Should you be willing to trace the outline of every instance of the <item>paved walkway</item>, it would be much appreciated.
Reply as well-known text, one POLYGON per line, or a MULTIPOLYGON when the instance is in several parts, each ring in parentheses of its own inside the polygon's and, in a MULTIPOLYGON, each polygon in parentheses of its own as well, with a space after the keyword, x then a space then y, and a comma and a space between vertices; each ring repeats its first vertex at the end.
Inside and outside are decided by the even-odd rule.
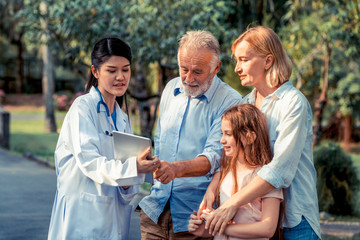
MULTIPOLYGON (((43 240, 47 239, 47 235, 52 207, 56 190, 56 177, 54 169, 49 168, 38 163, 9 153, 0 148, 0 240, 43 240)), ((139 213, 133 212, 130 234, 130 240, 140 240, 139 225, 139 213)))

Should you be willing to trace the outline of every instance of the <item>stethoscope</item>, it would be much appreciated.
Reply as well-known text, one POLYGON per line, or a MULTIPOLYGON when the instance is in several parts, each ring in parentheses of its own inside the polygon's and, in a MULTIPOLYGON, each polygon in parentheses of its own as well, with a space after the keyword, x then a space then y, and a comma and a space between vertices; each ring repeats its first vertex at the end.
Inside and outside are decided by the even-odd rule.
MULTIPOLYGON (((99 90, 96 86, 95 88, 98 94, 100 99, 97 104, 97 109, 98 119, 100 126, 102 132, 106 135, 112 137, 113 135, 111 131, 112 127, 111 122, 110 116, 111 117, 109 109, 106 103, 105 103, 99 90), (110 131, 106 130, 103 129, 100 119, 100 111, 101 105, 105 108, 106 112, 106 116, 110 131)), ((115 122, 117 121, 114 121, 114 126, 117 131, 116 123, 115 122)), ((116 111, 114 107, 114 114, 115 112, 116 111)))

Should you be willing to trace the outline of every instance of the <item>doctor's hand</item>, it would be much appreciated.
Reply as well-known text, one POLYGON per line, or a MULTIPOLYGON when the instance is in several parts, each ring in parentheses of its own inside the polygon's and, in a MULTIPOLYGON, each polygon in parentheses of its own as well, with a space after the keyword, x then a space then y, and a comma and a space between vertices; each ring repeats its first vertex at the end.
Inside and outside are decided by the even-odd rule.
POLYGON ((168 162, 163 160, 161 160, 161 164, 154 174, 154 178, 164 184, 167 184, 173 180, 176 176, 176 170, 174 165, 172 162, 168 162))
POLYGON ((151 151, 150 147, 144 151, 137 156, 137 167, 138 173, 147 173, 154 172, 156 169, 160 167, 160 161, 156 156, 152 157, 150 156, 151 151))

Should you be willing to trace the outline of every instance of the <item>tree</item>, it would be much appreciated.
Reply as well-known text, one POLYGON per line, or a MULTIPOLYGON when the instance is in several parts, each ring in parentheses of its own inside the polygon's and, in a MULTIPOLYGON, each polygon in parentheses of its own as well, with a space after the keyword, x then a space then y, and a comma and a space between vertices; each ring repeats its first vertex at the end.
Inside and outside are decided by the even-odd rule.
POLYGON ((14 44, 17 48, 17 65, 16 88, 16 93, 22 93, 24 84, 23 55, 24 49, 23 38, 24 30, 18 23, 22 20, 17 17, 17 13, 23 8, 23 0, 11 0, 9 1, 0 1, 1 10, 0 11, 0 33, 4 34, 8 39, 10 44, 14 44))
MULTIPOLYGON (((43 0, 48 4, 47 25, 48 33, 52 40, 53 53, 57 56, 69 58, 75 69, 82 79, 86 79, 90 62, 90 52, 95 42, 104 36, 117 36, 127 41, 132 47, 135 58, 133 85, 129 87, 129 94, 137 100, 142 118, 142 135, 150 136, 154 124, 160 95, 165 84, 172 76, 177 75, 177 63, 176 59, 178 39, 188 30, 201 29, 209 30, 218 38, 222 48, 222 57, 223 67, 219 75, 223 75, 227 71, 233 71, 226 67, 230 62, 230 47, 234 39, 252 22, 269 23, 277 27, 282 25, 277 22, 285 9, 283 5, 285 0, 275 1, 256 1, 234 0, 209 1, 193 0, 185 1, 165 0, 161 1, 149 0, 133 0, 121 1, 111 0, 107 1, 91 0, 85 2, 80 0, 43 0), (154 91, 150 86, 157 86, 154 91)), ((27 42, 32 42, 34 46, 38 46, 38 39, 42 32, 39 26, 38 2, 24 0, 24 7, 21 16, 27 21, 22 24, 27 30, 24 36, 27 42)), ((230 77, 226 80, 239 82, 238 78, 230 77)))
POLYGON ((128 20, 128 39, 135 52, 137 64, 135 81, 132 94, 131 94, 137 101, 141 116, 142 134, 151 134, 156 117, 156 112, 162 90, 169 79, 174 76, 177 71, 177 44, 178 40, 186 31, 190 30, 205 29, 211 32, 218 38, 224 49, 228 49, 233 39, 236 35, 236 31, 232 29, 227 21, 229 14, 234 12, 234 1, 204 1, 200 0, 182 1, 166 0, 162 1, 148 0, 132 0, 126 6, 125 12, 128 20), (152 63, 156 63, 158 76, 154 76, 154 79, 144 79, 149 68, 147 67, 152 63), (151 105, 153 110, 150 116, 148 110, 151 106, 148 100, 152 97, 156 98, 155 103, 151 105), (157 89, 153 93, 149 87, 153 81, 157 81, 157 89), (142 84, 145 82, 149 84, 142 84))
POLYGON ((337 21, 342 23, 339 35, 340 40, 341 38, 340 48, 344 51, 339 51, 335 59, 346 59, 346 61, 339 61, 340 64, 336 64, 334 67, 334 73, 333 77, 337 87, 332 88, 329 93, 333 100, 332 104, 342 116, 343 134, 342 140, 346 146, 353 140, 352 136, 353 130, 353 117, 359 116, 360 100, 360 66, 359 62, 360 58, 360 50, 359 46, 360 38, 360 2, 357 0, 351 0, 349 1, 338 1, 334 2, 334 6, 330 9, 337 21))
POLYGON ((48 7, 46 2, 40 2, 40 14, 43 16, 40 19, 41 28, 43 32, 41 36, 41 40, 42 44, 41 48, 41 52, 43 63, 43 71, 42 78, 43 94, 45 106, 45 131, 50 132, 56 132, 56 123, 55 119, 54 106, 52 97, 54 94, 55 89, 54 68, 54 63, 52 53, 52 47, 48 32, 47 19, 48 7))
POLYGON ((48 7, 46 2, 42 1, 40 4, 40 13, 42 17, 40 19, 41 28, 43 32, 41 36, 41 40, 42 44, 41 48, 41 52, 43 63, 42 85, 43 87, 43 95, 45 106, 45 131, 50 132, 56 132, 57 130, 54 111, 53 96, 55 88, 54 69, 54 65, 52 53, 52 46, 49 35, 47 21, 48 7))
POLYGON ((56 132, 57 130, 54 111, 53 98, 55 82, 54 77, 54 67, 52 46, 52 42, 49 26, 49 3, 46 1, 42 1, 34 3, 30 1, 25 1, 22 9, 18 11, 18 18, 21 19, 20 26, 27 30, 23 36, 34 42, 40 49, 43 64, 42 79, 43 96, 45 108, 45 132, 56 132), (40 42, 37 40, 40 39, 40 42))
MULTIPOLYGON (((352 49, 357 49, 357 45, 356 41, 350 40, 348 36, 349 35, 358 39, 358 32, 343 27, 344 21, 342 15, 351 15, 349 11, 353 11, 351 5, 358 1, 356 0, 352 1, 346 5, 338 1, 322 1, 324 0, 310 1, 305 0, 301 1, 288 1, 289 10, 284 19, 287 21, 287 25, 282 30, 285 46, 288 50, 296 67, 294 72, 301 84, 296 85, 301 86, 304 93, 309 96, 315 96, 315 114, 314 137, 313 145, 318 145, 321 139, 323 118, 325 106, 329 103, 328 96, 329 89, 336 89, 338 80, 333 77, 337 75, 333 67, 338 64, 339 59, 334 60, 334 56, 338 56, 341 51, 346 52, 347 48, 352 49), (351 45, 344 45, 345 42, 351 45)), ((344 65, 348 65, 354 59, 348 58, 342 61, 344 65)), ((350 73, 347 71, 343 77, 350 73)))
POLYGON ((120 36, 126 32, 122 30, 123 27, 119 21, 124 19, 118 17, 123 15, 121 13, 122 2, 116 1, 110 1, 106 3, 104 1, 94 0, 85 2, 77 0, 73 1, 67 0, 63 1, 59 0, 48 0, 40 2, 35 1, 25 0, 23 9, 19 12, 19 16, 27 20, 22 22, 22 26, 26 29, 25 38, 33 46, 42 48, 43 70, 43 89, 44 101, 46 108, 46 128, 52 131, 56 131, 56 124, 54 116, 53 100, 52 98, 54 91, 54 66, 52 54, 56 51, 59 53, 63 52, 65 57, 71 60, 75 69, 85 80, 88 74, 85 68, 89 70, 90 62, 89 56, 93 46, 102 36, 111 35, 120 36), (41 38, 40 45, 38 39, 41 38))

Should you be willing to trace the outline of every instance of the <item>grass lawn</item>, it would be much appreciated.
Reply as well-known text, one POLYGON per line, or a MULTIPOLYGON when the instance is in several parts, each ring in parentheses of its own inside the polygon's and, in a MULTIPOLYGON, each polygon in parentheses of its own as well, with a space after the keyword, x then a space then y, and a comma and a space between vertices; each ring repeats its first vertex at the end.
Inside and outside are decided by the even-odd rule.
MULTIPOLYGON (((10 121, 10 150, 22 156, 26 152, 30 152, 42 158, 47 160, 52 165, 54 161, 54 152, 56 145, 58 137, 58 133, 46 133, 45 129, 44 110, 38 109, 34 110, 13 110, 9 113, 11 114, 10 121)), ((65 113, 63 112, 56 112, 55 115, 57 119, 56 121, 58 129, 61 127, 65 113)))
MULTIPOLYGON (((33 109, 28 109, 21 108, 17 109, 7 109, 10 113, 10 151, 20 155, 22 155, 26 152, 32 153, 48 161, 52 165, 54 165, 54 153, 59 134, 57 133, 46 133, 45 130, 44 109, 39 108, 33 109)), ((60 131, 66 112, 60 112, 58 111, 55 113, 58 132, 60 131)), ((135 133, 139 132, 139 117, 135 116, 131 116, 134 130, 135 133)))

